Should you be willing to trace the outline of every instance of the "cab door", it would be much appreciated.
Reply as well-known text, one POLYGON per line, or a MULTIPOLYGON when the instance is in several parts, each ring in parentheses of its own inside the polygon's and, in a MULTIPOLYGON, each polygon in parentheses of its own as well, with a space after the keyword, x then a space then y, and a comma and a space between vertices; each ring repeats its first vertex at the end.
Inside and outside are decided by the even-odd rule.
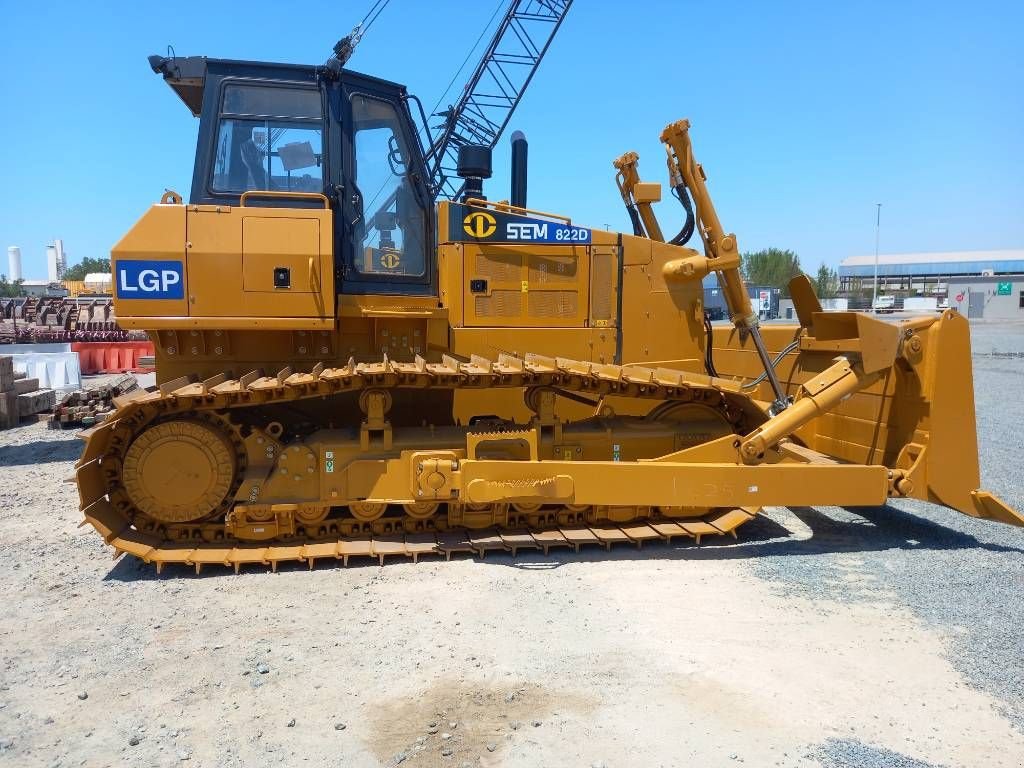
POLYGON ((340 111, 344 127, 344 182, 338 196, 340 215, 336 224, 336 243, 345 255, 341 272, 341 293, 425 295, 436 294, 436 273, 433 228, 433 201, 427 186, 422 154, 401 87, 349 75, 340 92, 340 111))

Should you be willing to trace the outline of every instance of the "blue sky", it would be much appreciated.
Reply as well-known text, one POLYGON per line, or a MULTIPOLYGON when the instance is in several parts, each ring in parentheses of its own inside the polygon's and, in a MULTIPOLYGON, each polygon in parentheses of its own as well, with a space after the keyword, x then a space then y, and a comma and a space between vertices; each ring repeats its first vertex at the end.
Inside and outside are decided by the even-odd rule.
MULTIPOLYGON (((630 148, 640 152, 643 177, 665 182, 663 154, 656 137, 668 122, 689 116, 696 148, 725 227, 737 233, 742 250, 774 246, 794 249, 808 270, 850 255, 873 252, 875 203, 882 202, 882 252, 1024 248, 1024 5, 1018 2, 634 2, 577 0, 510 126, 525 131, 530 140, 531 207, 571 214, 578 223, 629 230, 613 181, 612 159, 630 148)), ((0 241, 22 247, 26 278, 45 276, 45 244, 61 236, 72 261, 105 253, 166 187, 189 191, 198 122, 148 67, 145 58, 173 44, 177 54, 319 63, 371 5, 370 1, 212 3, 180 9, 148 3, 0 2, 5 31, 0 51, 0 241)), ((392 0, 350 61, 351 68, 404 83, 429 106, 435 102, 494 9, 496 2, 392 0)), ((508 197, 507 135, 495 155, 496 174, 487 187, 491 198, 508 197)), ((679 206, 671 198, 658 209, 666 230, 676 229, 679 206)))

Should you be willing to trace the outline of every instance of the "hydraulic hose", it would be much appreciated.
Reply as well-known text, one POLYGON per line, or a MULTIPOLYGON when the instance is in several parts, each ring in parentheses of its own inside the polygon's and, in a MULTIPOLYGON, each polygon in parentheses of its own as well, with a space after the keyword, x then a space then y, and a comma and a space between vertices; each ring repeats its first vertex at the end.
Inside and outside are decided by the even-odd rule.
MULTIPOLYGON (((770 365, 774 370, 784 357, 800 346, 800 339, 796 339, 788 345, 776 356, 770 365)), ((749 382, 742 384, 742 388, 749 389, 756 387, 766 379, 768 375, 766 371, 759 376, 749 382)))
POLYGON ((631 221, 634 236, 644 237, 645 235, 636 206, 629 203, 626 207, 631 221))
POLYGON ((713 328, 710 313, 706 311, 704 313, 704 325, 706 336, 705 361, 705 368, 708 375, 717 378, 718 374, 713 361, 713 328))
POLYGON ((673 194, 681 203, 686 213, 686 219, 682 228, 678 234, 668 242, 674 245, 684 245, 689 241, 693 234, 695 229, 695 215, 684 183, 681 182, 673 187, 673 194))

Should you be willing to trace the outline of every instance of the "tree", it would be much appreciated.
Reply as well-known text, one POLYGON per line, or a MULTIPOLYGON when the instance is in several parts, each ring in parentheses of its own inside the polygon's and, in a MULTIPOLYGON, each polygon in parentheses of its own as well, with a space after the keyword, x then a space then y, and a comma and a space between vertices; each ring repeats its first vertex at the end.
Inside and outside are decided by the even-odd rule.
POLYGON ((23 280, 17 280, 12 283, 7 279, 6 275, 0 275, 0 297, 7 298, 22 296, 22 286, 23 280))
POLYGON ((82 281, 88 273, 110 273, 111 269, 110 258, 96 258, 86 257, 79 263, 71 266, 66 269, 63 279, 71 281, 82 281))
POLYGON ((768 248, 756 252, 744 253, 742 257, 742 270, 744 278, 748 284, 753 285, 776 287, 782 289, 783 295, 788 296, 788 283, 793 277, 802 274, 799 258, 793 251, 774 248, 768 248))
POLYGON ((839 288, 839 277, 836 271, 825 264, 821 264, 818 269, 816 277, 813 280, 815 291, 819 299, 833 298, 837 295, 839 288))

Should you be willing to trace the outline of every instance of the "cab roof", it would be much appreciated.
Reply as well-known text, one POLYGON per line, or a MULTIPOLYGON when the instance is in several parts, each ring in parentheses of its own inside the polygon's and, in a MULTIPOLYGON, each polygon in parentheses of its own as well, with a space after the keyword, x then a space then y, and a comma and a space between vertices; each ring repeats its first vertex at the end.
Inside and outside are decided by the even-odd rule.
MULTIPOLYGON (((211 73, 222 76, 252 77, 310 83, 316 83, 320 74, 329 72, 325 66, 209 58, 204 56, 166 57, 155 55, 149 57, 150 68, 156 73, 162 75, 165 81, 197 118, 201 114, 207 74, 211 73)), ((375 82, 403 92, 405 88, 400 84, 348 70, 341 70, 341 77, 353 76, 362 80, 375 82)))

